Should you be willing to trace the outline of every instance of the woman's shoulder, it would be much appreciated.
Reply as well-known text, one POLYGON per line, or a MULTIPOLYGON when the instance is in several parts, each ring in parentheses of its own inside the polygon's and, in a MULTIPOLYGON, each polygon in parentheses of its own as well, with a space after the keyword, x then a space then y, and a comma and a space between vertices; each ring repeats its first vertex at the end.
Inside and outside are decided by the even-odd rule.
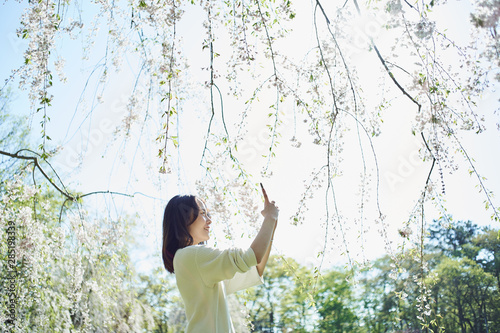
POLYGON ((251 254, 253 255, 253 251, 250 247, 246 251, 240 248, 235 247, 224 249, 220 249, 213 247, 205 245, 191 245, 177 250, 175 257, 183 258, 192 257, 202 258, 209 259, 209 258, 214 259, 221 256, 247 256, 251 254))
POLYGON ((216 261, 222 259, 221 254, 224 252, 215 248, 204 245, 191 245, 177 250, 174 259, 174 266, 181 264, 190 266, 191 265, 195 265, 196 268, 200 263, 207 262, 216 261))
POLYGON ((204 255, 208 255, 212 254, 216 255, 220 253, 221 251, 215 248, 204 245, 191 245, 177 250, 176 255, 180 255, 178 256, 183 257, 195 256, 200 254, 204 255))
POLYGON ((187 264, 189 266, 195 263, 197 255, 198 247, 197 245, 193 246, 187 246, 183 248, 178 249, 175 254, 174 259, 174 267, 177 272, 177 267, 186 267, 187 264))
POLYGON ((248 251, 238 248, 234 248, 220 249, 213 247, 205 245, 193 245, 177 250, 175 257, 182 260, 191 260, 196 258, 196 260, 201 261, 214 260, 221 259, 225 257, 246 256, 248 251))

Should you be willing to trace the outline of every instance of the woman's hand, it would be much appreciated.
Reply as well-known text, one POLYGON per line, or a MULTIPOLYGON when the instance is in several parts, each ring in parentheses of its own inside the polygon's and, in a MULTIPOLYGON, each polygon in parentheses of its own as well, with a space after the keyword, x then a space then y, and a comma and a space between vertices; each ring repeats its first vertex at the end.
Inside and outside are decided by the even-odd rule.
POLYGON ((264 217, 265 218, 269 218, 274 220, 277 221, 279 213, 279 210, 275 203, 275 200, 270 202, 266 192, 262 184, 263 183, 260 184, 264 198, 264 208, 261 212, 261 213, 264 217))
POLYGON ((260 212, 264 216, 264 220, 262 226, 251 247, 254 251, 257 261, 257 270, 259 275, 262 276, 270 254, 274 233, 276 229, 279 212, 279 210, 274 201, 270 201, 261 182, 261 187, 264 198, 264 209, 260 212))

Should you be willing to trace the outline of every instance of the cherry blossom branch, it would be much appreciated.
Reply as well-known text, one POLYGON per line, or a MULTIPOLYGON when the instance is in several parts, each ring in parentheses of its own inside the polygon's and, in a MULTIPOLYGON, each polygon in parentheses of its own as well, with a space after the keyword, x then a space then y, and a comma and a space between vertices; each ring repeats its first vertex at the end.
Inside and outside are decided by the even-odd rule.
POLYGON ((208 149, 208 143, 211 132, 211 128, 215 113, 213 98, 214 73, 213 64, 214 57, 213 50, 213 46, 212 23, 210 10, 210 6, 207 10, 208 22, 208 36, 209 40, 210 62, 210 89, 211 111, 211 115, 208 126, 207 133, 205 140, 205 143, 200 162, 200 165, 203 166, 203 162, 205 157, 205 154, 208 149))
POLYGON ((474 173, 479 183, 480 187, 484 192, 486 196, 486 201, 492 209, 494 218, 496 221, 500 222, 500 216, 496 206, 493 202, 491 197, 488 193, 487 189, 483 182, 483 177, 479 173, 476 168, 473 162, 473 158, 471 158, 465 149, 453 130, 451 129, 446 121, 443 121, 447 129, 449 134, 453 137, 460 148, 460 152, 464 155, 468 163, 472 169, 470 172, 470 174, 474 173))
MULTIPOLYGON (((321 274, 321 270, 324 260, 328 238, 329 224, 330 214, 328 202, 328 196, 331 188, 337 217, 339 214, 332 182, 331 183, 332 174, 330 158, 331 154, 331 143, 332 135, 338 113, 338 110, 335 92, 332 78, 324 56, 319 38, 316 14, 318 6, 324 14, 328 25, 329 21, 319 1, 317 0, 314 12, 314 19, 313 19, 317 44, 320 54, 321 62, 327 74, 329 82, 329 86, 333 103, 333 109, 331 115, 331 124, 329 132, 329 136, 327 146, 326 160, 327 176, 327 187, 325 191, 325 203, 326 217, 325 234, 321 261, 317 269, 318 275, 321 274)), ((350 256, 348 255, 349 263, 350 261, 350 256)), ((343 235, 343 231, 341 227, 341 231, 343 235)), ((347 253, 348 253, 348 249, 346 247, 347 253)), ((316 286, 318 279, 316 279, 316 286)))
POLYGON ((421 136, 424 143, 432 158, 432 163, 425 185, 421 200, 421 223, 420 246, 420 270, 421 278, 420 276, 421 282, 420 289, 421 301, 423 305, 426 298, 424 297, 425 293, 425 281, 424 276, 425 278, 424 259, 424 251, 425 229, 425 220, 424 207, 425 199, 429 184, 432 173, 436 162, 436 159, 433 154, 428 144, 423 132, 421 132, 421 136))
POLYGON ((259 0, 256 0, 258 10, 261 20, 263 26, 266 34, 266 38, 268 45, 273 66, 273 75, 275 79, 276 91, 276 106, 274 114, 274 123, 272 131, 271 140, 271 144, 269 148, 269 152, 267 164, 264 173, 267 173, 269 166, 271 157, 274 155, 273 149, 277 135, 277 128, 279 121, 279 112, 280 94, 280 90, 278 81, 277 69, 275 60, 275 56, 270 35, 268 29, 264 16, 262 12, 259 0))
MULTIPOLYGON (((404 95, 409 98, 412 102, 418 106, 418 110, 420 113, 421 108, 421 104, 404 89, 398 81, 395 76, 392 72, 388 67, 387 63, 383 56, 381 54, 376 44, 371 36, 369 36, 370 43, 376 53, 378 58, 382 64, 389 76, 393 82, 403 94, 404 95)), ((353 0, 354 4, 359 15, 361 15, 361 13, 357 0, 353 0)))
MULTIPOLYGON (((360 131, 359 126, 361 125, 366 133, 366 130, 356 116, 352 115, 356 122, 357 134, 361 157, 363 165, 363 171, 362 186, 360 202, 360 217, 361 239, 361 247, 364 254, 363 222, 364 208, 364 200, 366 181, 366 176, 367 172, 366 163, 363 146, 361 142, 360 131)), ((350 88, 353 96, 354 110, 355 115, 357 115, 359 110, 358 107, 358 100, 352 77, 344 55, 335 35, 331 29, 329 22, 330 22, 321 4, 317 0, 317 6, 319 6, 327 23, 327 28, 333 40, 338 51, 346 72, 350 88)), ((379 195, 378 188, 378 169, 377 172, 377 205, 379 209, 379 216, 382 216, 378 200, 379 195)), ((324 61, 322 50, 319 43, 319 38, 317 36, 318 44, 323 60, 324 61)), ((317 34, 317 27, 315 23, 316 35, 317 34)), ((330 81, 331 88, 333 91, 333 87, 330 81)), ((326 63, 324 68, 327 68, 326 63)))
MULTIPOLYGON (((319 38, 318 30, 317 26, 316 11, 319 6, 323 14, 328 25, 330 24, 330 20, 329 20, 320 3, 319 0, 317 0, 314 12, 314 22, 315 32, 317 43, 319 49, 322 62, 323 66, 324 67, 328 77, 334 107, 333 114, 337 115, 338 110, 335 92, 334 91, 334 87, 331 75, 325 59, 319 38)), ((339 47, 332 32, 330 31, 337 47, 339 47)), ((340 47, 339 50, 340 52, 340 47)))
POLYGON ((171 51, 170 58, 169 66, 168 83, 168 90, 166 98, 167 98, 167 111, 163 114, 166 114, 166 121, 165 136, 163 152, 163 164, 162 168, 166 173, 167 157, 167 147, 169 131, 169 127, 171 111, 172 89, 172 81, 174 77, 173 71, 174 61, 175 40, 176 36, 176 14, 175 16, 176 8, 175 0, 172 3, 172 11, 174 12, 173 19, 173 31, 171 51))

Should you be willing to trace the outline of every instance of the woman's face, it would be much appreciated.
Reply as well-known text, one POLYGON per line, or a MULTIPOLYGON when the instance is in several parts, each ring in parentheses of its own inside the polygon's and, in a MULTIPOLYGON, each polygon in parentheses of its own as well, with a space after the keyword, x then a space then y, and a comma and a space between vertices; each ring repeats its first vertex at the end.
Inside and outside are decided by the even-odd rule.
POLYGON ((188 226, 189 233, 193 239, 193 244, 195 245, 208 240, 210 238, 209 235, 211 221, 210 216, 204 202, 198 199, 196 199, 199 209, 199 213, 196 219, 193 223, 188 226))

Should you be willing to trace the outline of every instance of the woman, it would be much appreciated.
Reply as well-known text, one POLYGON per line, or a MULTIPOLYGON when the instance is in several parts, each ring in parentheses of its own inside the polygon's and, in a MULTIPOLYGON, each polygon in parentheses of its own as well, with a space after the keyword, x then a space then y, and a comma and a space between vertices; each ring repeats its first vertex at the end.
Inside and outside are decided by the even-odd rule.
POLYGON ((264 283, 262 277, 269 256, 279 211, 274 201, 270 202, 266 192, 261 184, 264 200, 264 208, 261 213, 264 217, 261 228, 248 250, 234 248, 222 251, 203 245, 209 238, 210 226, 212 222, 204 202, 195 196, 175 196, 170 200, 165 209, 163 224, 163 243, 162 254, 165 267, 171 274, 175 272, 177 285, 184 302, 187 320, 186 333, 232 333, 234 330, 227 305, 226 295, 234 292, 264 283))

